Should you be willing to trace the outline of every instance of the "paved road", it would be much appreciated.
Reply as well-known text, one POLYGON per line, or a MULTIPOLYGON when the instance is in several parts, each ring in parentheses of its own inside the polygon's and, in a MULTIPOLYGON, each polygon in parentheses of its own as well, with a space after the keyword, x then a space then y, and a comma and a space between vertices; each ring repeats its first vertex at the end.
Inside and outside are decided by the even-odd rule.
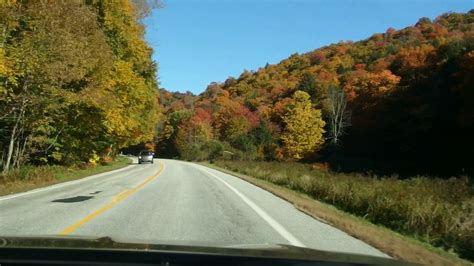
POLYGON ((0 197, 0 235, 58 235, 112 236, 122 240, 126 239, 156 242, 169 242, 183 241, 191 243, 225 245, 283 243, 325 250, 386 256, 381 252, 341 231, 310 217, 294 208, 291 204, 257 187, 230 175, 199 165, 180 161, 159 159, 153 164, 133 164, 125 168, 87 178, 24 193, 0 197))

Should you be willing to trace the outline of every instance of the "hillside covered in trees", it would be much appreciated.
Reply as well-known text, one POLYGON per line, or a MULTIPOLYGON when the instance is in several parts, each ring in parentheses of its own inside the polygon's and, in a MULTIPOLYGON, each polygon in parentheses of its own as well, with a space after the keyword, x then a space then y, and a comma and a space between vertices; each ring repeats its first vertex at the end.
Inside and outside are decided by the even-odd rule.
POLYGON ((473 173, 474 143, 474 76, 474 10, 465 14, 449 13, 432 20, 422 17, 414 26, 399 30, 391 28, 358 42, 340 42, 302 54, 295 54, 277 64, 265 66, 254 71, 245 71, 237 78, 231 77, 222 83, 211 83, 201 95, 161 92, 160 101, 166 115, 160 124, 157 150, 161 156, 176 157, 192 160, 227 158, 259 160, 326 161, 332 169, 348 171, 370 171, 375 173, 432 174, 443 176, 473 173))
POLYGON ((152 140, 156 133, 156 124, 159 118, 156 73, 156 65, 151 59, 152 50, 144 40, 144 27, 140 20, 151 11, 154 1, 116 1, 98 0, 64 1, 12 1, 0 1, 0 165, 4 172, 25 164, 72 164, 82 162, 94 163, 100 160, 108 160, 121 147, 152 140))

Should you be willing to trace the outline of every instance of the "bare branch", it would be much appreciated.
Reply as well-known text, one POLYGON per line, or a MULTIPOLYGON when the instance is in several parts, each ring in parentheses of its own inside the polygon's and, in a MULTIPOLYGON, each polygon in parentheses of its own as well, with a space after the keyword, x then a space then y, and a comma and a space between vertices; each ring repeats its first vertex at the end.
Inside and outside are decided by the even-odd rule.
POLYGON ((346 129, 350 124, 351 112, 346 110, 347 106, 347 95, 342 89, 334 87, 329 87, 327 96, 329 112, 329 138, 334 145, 338 145, 340 141, 340 137, 345 134, 346 129))

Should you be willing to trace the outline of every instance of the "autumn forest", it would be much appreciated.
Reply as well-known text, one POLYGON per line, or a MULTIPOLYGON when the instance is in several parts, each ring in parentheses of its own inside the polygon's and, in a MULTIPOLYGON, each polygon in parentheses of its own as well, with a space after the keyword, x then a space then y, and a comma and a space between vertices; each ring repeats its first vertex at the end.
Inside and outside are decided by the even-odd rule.
POLYGON ((156 65, 151 59, 152 50, 143 39, 144 27, 138 21, 152 7, 144 6, 134 6, 128 1, 1 1, 0 8, 0 131, 0 146, 3 172, 29 164, 39 165, 50 164, 74 164, 83 162, 94 164, 100 161, 108 162, 119 149, 129 145, 152 140, 156 132, 155 127, 159 115, 157 97, 156 65))
POLYGON ((474 12, 441 14, 436 19, 420 18, 415 25, 402 29, 389 28, 364 40, 343 41, 300 54, 294 54, 276 64, 267 64, 221 82, 211 82, 202 94, 171 92, 159 87, 159 65, 152 60, 152 47, 145 41, 143 20, 161 1, 130 1, 86 0, 52 1, 0 0, 0 196, 54 183, 69 173, 114 164, 121 159, 122 166, 129 164, 129 159, 118 154, 135 154, 144 149, 155 152, 155 157, 205 162, 261 179, 307 195, 369 221, 474 261, 473 201, 472 178, 474 174, 474 12))
POLYGON ((126 1, 67 1, 52 5, 47 2, 8 1, 1 4, 0 89, 2 167, 4 171, 25 164, 65 164, 108 160, 127 146, 140 144, 156 151, 158 156, 194 160, 236 159, 319 162, 336 171, 352 171, 388 174, 423 174, 446 176, 472 173, 474 118, 473 74, 474 70, 474 13, 442 15, 435 19, 421 18, 414 26, 399 30, 390 28, 365 40, 355 42, 343 41, 302 54, 294 54, 279 63, 244 72, 238 77, 230 77, 222 83, 212 82, 202 94, 174 93, 158 88, 155 63, 151 59, 151 49, 144 39, 144 26, 140 21, 154 7, 126 1))
POLYGON ((464 14, 453 13, 442 15, 435 19, 421 18, 414 26, 399 30, 390 28, 365 40, 354 42, 340 42, 302 54, 294 54, 277 64, 268 64, 258 69, 244 72, 238 77, 230 77, 222 83, 211 83, 203 93, 196 96, 189 93, 171 93, 161 89, 160 103, 165 115, 159 124, 156 146, 159 155, 194 160, 232 159, 322 162, 334 170, 406 175, 423 174, 446 176, 472 174, 474 153, 474 26, 474 11, 464 14))

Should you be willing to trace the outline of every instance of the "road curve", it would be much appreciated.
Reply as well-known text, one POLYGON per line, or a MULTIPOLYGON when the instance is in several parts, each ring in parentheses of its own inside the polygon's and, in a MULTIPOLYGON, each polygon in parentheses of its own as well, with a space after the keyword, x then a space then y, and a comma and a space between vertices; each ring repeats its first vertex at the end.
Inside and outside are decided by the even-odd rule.
POLYGON ((382 256, 386 255, 365 243, 346 234, 301 212, 285 201, 262 189, 233 176, 196 164, 173 160, 159 159, 153 164, 133 164, 122 169, 15 195, 0 197, 0 235, 8 236, 43 235, 65 235, 108 236, 123 240, 151 242, 181 242, 212 245, 239 245, 277 243, 282 243, 324 250, 382 256))

